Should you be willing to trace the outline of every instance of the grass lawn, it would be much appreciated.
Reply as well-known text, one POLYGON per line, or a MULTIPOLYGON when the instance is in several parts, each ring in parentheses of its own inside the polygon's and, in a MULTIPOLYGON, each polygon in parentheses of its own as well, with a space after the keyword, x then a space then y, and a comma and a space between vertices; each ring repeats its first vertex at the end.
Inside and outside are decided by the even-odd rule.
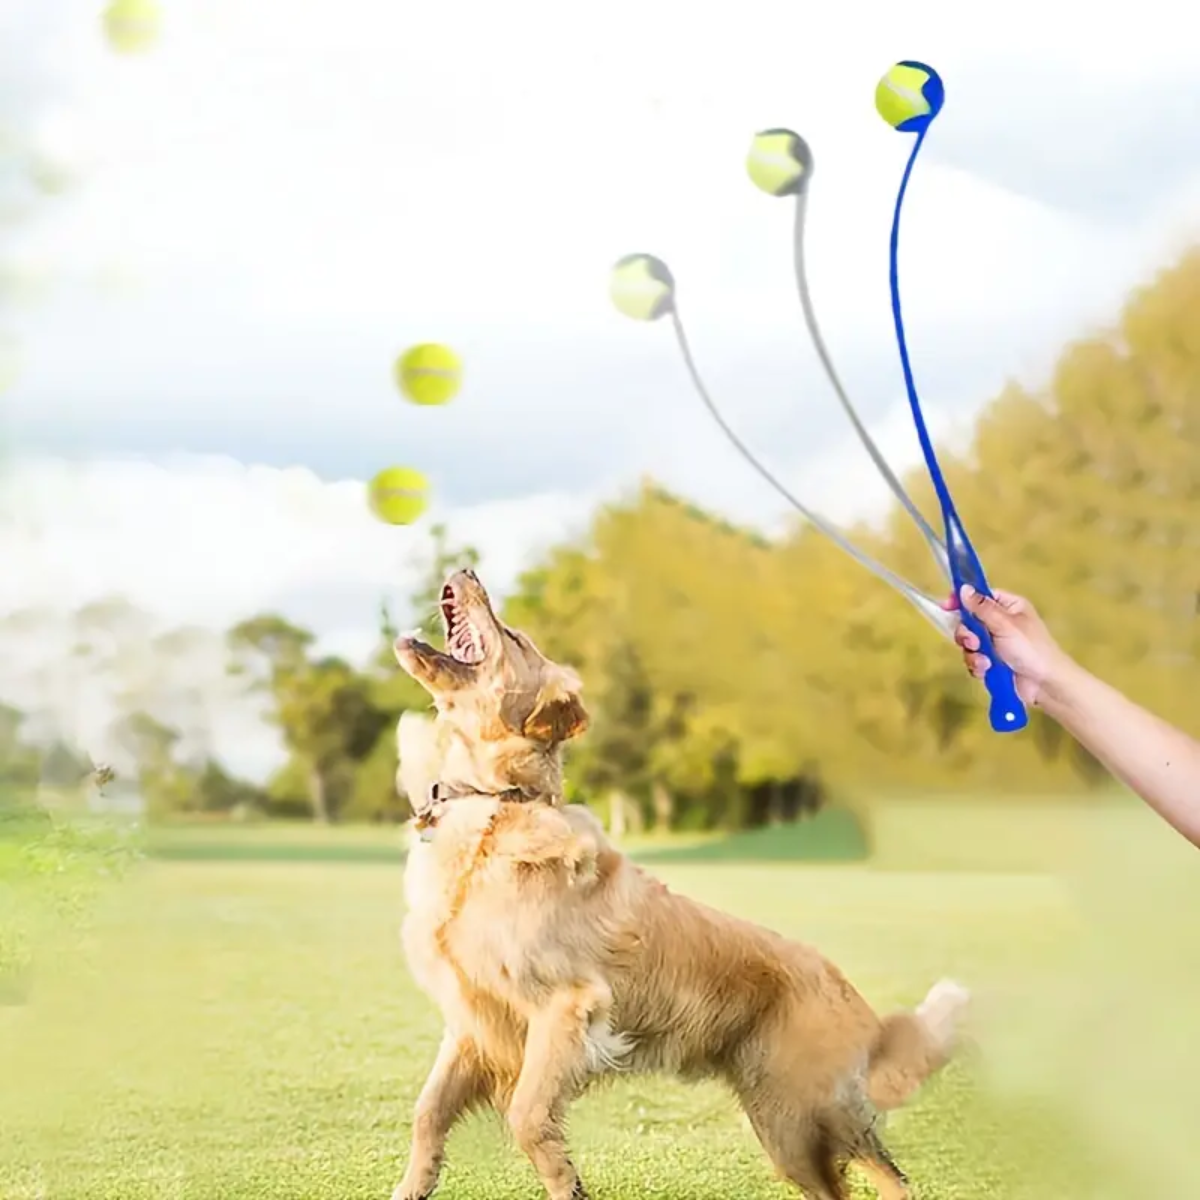
MULTIPOLYGON (((186 822, 150 829, 147 850, 156 859, 178 861, 398 863, 404 860, 404 833, 395 826, 317 826, 307 822, 211 823, 186 822)), ((831 810, 794 825, 732 834, 712 833, 671 834, 665 837, 653 833, 627 837, 623 844, 628 852, 648 863, 690 862, 779 861, 844 862, 865 859, 868 850, 862 832, 848 811, 831 810)))
MULTIPOLYGON (((72 931, 40 964, 30 1005, 0 1009, 0 1200, 315 1200, 387 1198, 402 1169, 410 1110, 437 1046, 439 1019, 408 978, 399 949, 400 869, 396 864, 329 861, 264 862, 154 860, 107 894, 86 931, 72 931)), ((1096 1162, 1098 1148, 1045 1069, 1049 1045, 1033 1016, 1051 993, 1070 1009, 1070 994, 1038 989, 1078 938, 1080 916, 1063 881, 1051 875, 703 861, 656 863, 653 869, 677 889, 818 944, 879 1007, 913 1003, 942 973, 958 976, 981 992, 981 1028, 992 1032, 1008 1075, 970 1058, 952 1068, 889 1124, 889 1141, 921 1200, 1104 1200, 1145 1195, 1195 1197, 1196 1187, 1148 1192, 1124 1183, 1114 1164, 1096 1162)), ((731 1100, 716 1086, 688 1087, 659 1079, 628 1079, 587 1096, 574 1111, 571 1140, 594 1200, 764 1200, 796 1194, 777 1182, 731 1100)), ((535 1200, 542 1195, 530 1169, 491 1119, 476 1118, 456 1131, 439 1197, 449 1200, 535 1200)), ((1137 1107, 1153 1112, 1156 1093, 1146 1090, 1137 1107)), ((1128 859, 1130 840, 1117 830, 1114 844, 1128 859)), ((1132 939, 1157 961, 1136 928, 1132 939)), ((1191 1002, 1170 1010, 1183 1022, 1191 1002)), ((1154 885, 1169 887, 1165 868, 1154 885)))

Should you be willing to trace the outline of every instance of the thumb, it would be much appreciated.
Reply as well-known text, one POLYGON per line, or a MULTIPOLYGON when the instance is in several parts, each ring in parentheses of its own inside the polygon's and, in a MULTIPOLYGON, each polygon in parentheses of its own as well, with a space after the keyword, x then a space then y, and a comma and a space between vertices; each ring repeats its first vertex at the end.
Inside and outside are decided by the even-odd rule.
POLYGON ((1011 616, 999 602, 980 593, 969 584, 964 584, 960 591, 962 608, 978 618, 990 634, 999 634, 1011 628, 1011 616))

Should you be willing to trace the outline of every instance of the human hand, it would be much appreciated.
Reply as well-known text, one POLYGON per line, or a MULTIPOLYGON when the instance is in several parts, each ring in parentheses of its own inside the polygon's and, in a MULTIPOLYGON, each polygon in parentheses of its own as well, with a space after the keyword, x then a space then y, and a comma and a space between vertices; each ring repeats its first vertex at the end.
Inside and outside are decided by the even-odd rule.
MULTIPOLYGON (((1071 665, 1071 660, 1059 646, 1030 602, 1021 596, 997 590, 990 599, 965 584, 961 590, 961 603, 952 596, 949 609, 964 609, 978 620, 988 632, 998 655, 1013 672, 1019 697, 1027 704, 1035 704, 1071 665)), ((955 633, 955 640, 962 650, 966 668, 975 678, 982 679, 991 665, 990 659, 980 652, 979 638, 962 622, 955 633)))

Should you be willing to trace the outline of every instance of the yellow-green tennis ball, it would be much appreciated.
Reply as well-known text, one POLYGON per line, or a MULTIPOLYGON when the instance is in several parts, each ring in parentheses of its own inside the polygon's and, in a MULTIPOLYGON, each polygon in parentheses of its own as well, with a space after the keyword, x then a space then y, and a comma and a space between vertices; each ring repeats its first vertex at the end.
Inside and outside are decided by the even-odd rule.
POLYGON ((675 282, 669 268, 659 258, 646 254, 631 254, 620 259, 612 269, 610 280, 610 297, 617 310, 634 320, 654 321, 673 311, 675 282))
POLYGON ((378 519, 392 525, 405 525, 413 523, 423 514, 428 505, 429 485, 427 478, 419 471, 409 467, 395 466, 380 470, 368 484, 368 500, 371 510, 378 519))
POLYGON ((435 343, 427 343, 412 347, 403 353, 397 361, 395 369, 396 382, 403 394, 412 402, 424 406, 443 405, 450 401, 460 389, 462 377, 462 366, 456 354, 446 346, 435 343))
POLYGON ((875 95, 876 108, 885 121, 900 132, 921 132, 940 112, 944 102, 944 87, 940 77, 932 67, 915 61, 905 60, 894 65, 879 81, 875 95))
POLYGON ((811 175, 813 163, 811 152, 802 138, 793 131, 785 129, 772 129, 756 133, 746 160, 746 168, 751 181, 762 191, 774 197, 796 195, 804 189, 811 175))
POLYGON ((111 0, 103 15, 104 26, 109 43, 117 52, 129 54, 144 52, 152 47, 158 39, 160 31, 161 15, 158 0, 111 0))

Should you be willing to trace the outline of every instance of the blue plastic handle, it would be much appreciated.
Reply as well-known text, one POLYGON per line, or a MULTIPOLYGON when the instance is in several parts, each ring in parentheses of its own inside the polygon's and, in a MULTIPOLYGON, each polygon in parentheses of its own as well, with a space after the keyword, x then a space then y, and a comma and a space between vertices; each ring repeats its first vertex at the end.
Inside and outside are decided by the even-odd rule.
POLYGON ((962 621, 979 640, 981 653, 987 656, 991 664, 984 677, 985 686, 990 696, 989 719, 991 727, 995 732, 1016 732, 1028 726, 1028 714, 1017 693, 1015 677, 1011 669, 999 657, 989 634, 978 618, 964 610, 960 614, 962 621))

